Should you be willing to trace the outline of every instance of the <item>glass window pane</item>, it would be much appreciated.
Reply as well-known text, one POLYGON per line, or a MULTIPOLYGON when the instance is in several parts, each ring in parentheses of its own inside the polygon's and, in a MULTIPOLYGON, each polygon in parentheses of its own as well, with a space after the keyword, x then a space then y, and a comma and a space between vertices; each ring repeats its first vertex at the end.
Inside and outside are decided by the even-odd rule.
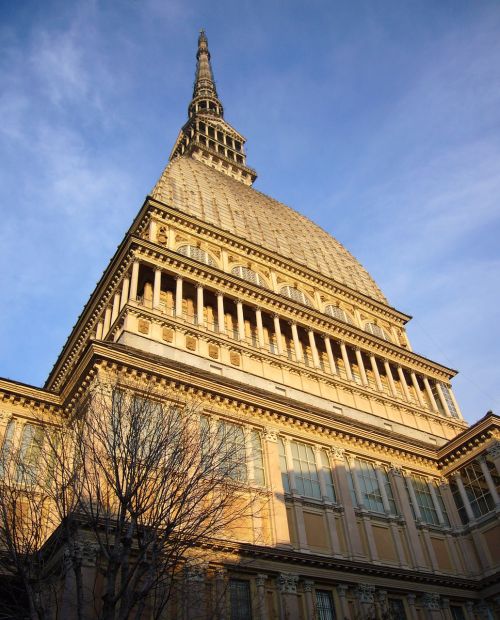
POLYGON ((316 604, 317 614, 318 620, 335 620, 335 616, 332 596, 331 592, 322 590, 316 590, 316 604))
POLYGON ((251 600, 250 591, 250 586, 249 582, 242 580, 230 579, 230 616, 231 620, 252 620, 251 600))

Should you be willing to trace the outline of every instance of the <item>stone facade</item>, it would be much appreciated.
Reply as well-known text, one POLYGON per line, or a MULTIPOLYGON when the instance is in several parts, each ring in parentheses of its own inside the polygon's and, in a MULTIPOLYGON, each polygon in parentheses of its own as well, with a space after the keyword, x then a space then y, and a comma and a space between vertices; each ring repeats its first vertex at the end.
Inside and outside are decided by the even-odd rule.
MULTIPOLYGON (((168 384, 180 395, 194 391, 206 411, 257 432, 262 445, 264 474, 257 484, 266 499, 266 512, 239 537, 228 541, 220 565, 186 567, 186 579, 205 602, 204 588, 225 593, 216 617, 239 619, 373 618, 463 620, 499 617, 500 516, 500 419, 491 412, 470 427, 463 419, 449 384, 456 372, 413 352, 404 328, 410 317, 392 308, 368 273, 343 246, 303 216, 250 187, 257 175, 246 163, 243 137, 226 122, 214 83, 205 33, 200 34, 196 82, 188 120, 174 146, 171 159, 106 270, 72 332, 43 389, 0 379, 0 441, 20 444, 27 425, 33 424, 35 409, 46 421, 68 409, 75 390, 85 391, 89 374, 104 366, 144 373, 168 384)), ((169 617, 200 617, 200 609, 188 604, 169 617)))

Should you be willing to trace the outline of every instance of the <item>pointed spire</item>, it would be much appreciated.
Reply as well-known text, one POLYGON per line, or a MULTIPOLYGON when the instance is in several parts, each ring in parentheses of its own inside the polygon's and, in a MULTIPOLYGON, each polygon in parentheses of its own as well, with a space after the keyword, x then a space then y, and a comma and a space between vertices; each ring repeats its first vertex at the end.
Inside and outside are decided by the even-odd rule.
POLYGON ((197 61, 193 95, 188 110, 189 118, 182 128, 175 143, 170 155, 170 161, 180 157, 191 157, 247 185, 252 185, 258 174, 246 164, 245 143, 245 138, 224 120, 224 114, 223 107, 218 97, 211 64, 207 38, 205 32, 201 30, 198 38, 197 61))
POLYGON ((208 46, 208 41, 204 30, 201 29, 198 40, 198 48, 196 56, 197 60, 195 79, 193 91, 193 98, 189 107, 189 116, 193 115, 198 104, 198 110, 201 108, 204 112, 219 117, 223 117, 223 107, 218 97, 211 64, 211 58, 208 46))

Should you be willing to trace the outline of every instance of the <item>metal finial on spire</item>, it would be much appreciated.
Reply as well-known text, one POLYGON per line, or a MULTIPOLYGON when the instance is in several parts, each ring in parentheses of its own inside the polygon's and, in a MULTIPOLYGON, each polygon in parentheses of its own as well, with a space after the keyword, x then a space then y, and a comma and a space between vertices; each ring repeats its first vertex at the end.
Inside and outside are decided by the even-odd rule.
POLYGON ((196 56, 197 60, 196 72, 193 95, 193 99, 197 97, 210 97, 216 100, 218 98, 210 60, 211 58, 208 46, 208 41, 204 29, 201 29, 198 39, 198 48, 196 56))

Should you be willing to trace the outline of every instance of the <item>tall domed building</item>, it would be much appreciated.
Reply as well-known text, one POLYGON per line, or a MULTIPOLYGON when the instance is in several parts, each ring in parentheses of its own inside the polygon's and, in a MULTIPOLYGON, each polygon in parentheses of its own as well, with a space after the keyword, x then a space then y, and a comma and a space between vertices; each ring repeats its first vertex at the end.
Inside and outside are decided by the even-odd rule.
POLYGON ((217 566, 207 565, 198 589, 222 577, 227 585, 225 603, 215 616, 234 620, 391 618, 395 620, 491 620, 500 615, 500 419, 490 412, 471 427, 464 421, 450 385, 456 371, 412 351, 405 327, 411 317, 392 307, 370 274, 343 245, 299 212, 252 188, 258 173, 247 164, 244 137, 226 121, 213 76, 207 37, 199 34, 194 90, 188 113, 165 168, 109 264, 68 339, 42 390, 1 379, 0 436, 25 446, 33 407, 65 410, 95 367, 101 364, 160 378, 181 393, 195 393, 210 414, 239 428, 248 454, 253 454, 246 477, 268 500, 265 517, 256 517, 242 536, 226 542, 224 561, 217 566))

